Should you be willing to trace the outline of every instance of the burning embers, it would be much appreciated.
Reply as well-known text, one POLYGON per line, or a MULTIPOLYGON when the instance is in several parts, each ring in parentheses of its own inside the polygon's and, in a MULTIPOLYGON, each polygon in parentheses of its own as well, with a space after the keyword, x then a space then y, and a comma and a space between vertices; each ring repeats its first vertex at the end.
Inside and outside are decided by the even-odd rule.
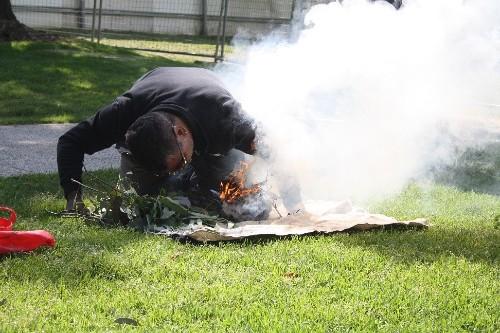
POLYGON ((228 179, 222 182, 220 186, 220 198, 223 204, 223 212, 237 221, 254 220, 262 220, 267 218, 272 206, 272 200, 265 192, 260 184, 256 184, 246 187, 247 175, 250 165, 244 162, 240 162, 240 167, 230 175, 228 179))
POLYGON ((244 162, 240 162, 240 168, 232 173, 229 178, 221 183, 220 195, 220 199, 224 202, 231 204, 235 203, 239 199, 252 194, 260 192, 261 188, 259 184, 254 184, 249 188, 245 188, 246 179, 246 175, 248 171, 250 165, 244 162))

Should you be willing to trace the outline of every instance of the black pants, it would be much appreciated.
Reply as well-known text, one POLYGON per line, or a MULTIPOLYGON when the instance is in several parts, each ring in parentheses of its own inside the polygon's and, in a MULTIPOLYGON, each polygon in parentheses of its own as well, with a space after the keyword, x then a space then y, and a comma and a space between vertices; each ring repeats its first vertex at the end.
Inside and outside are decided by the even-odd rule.
POLYGON ((133 157, 130 153, 122 151, 121 155, 120 174, 123 179, 133 187, 139 195, 158 195, 162 189, 166 192, 188 192, 195 189, 203 191, 218 190, 221 182, 228 177, 231 172, 239 165, 239 162, 245 159, 245 153, 235 149, 231 149, 226 155, 210 155, 194 159, 192 163, 174 175, 158 175, 142 167, 133 157))

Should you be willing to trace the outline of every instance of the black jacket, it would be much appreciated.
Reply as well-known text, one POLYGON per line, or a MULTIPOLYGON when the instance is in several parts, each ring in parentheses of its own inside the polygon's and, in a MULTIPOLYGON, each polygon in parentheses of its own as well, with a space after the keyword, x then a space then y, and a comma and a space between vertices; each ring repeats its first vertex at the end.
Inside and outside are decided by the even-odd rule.
POLYGON ((60 182, 66 196, 79 188, 71 179, 81 180, 84 153, 91 154, 109 147, 114 144, 124 145, 126 131, 137 118, 146 113, 156 111, 166 111, 181 117, 190 128, 194 139, 194 150, 193 161, 208 154, 225 154, 234 147, 247 153, 254 153, 252 144, 255 138, 254 124, 242 112, 239 104, 224 87, 221 81, 209 70, 197 68, 177 68, 173 67, 154 69, 142 77, 126 92, 109 105, 101 109, 92 117, 78 124, 59 138, 57 149, 57 159, 60 182))

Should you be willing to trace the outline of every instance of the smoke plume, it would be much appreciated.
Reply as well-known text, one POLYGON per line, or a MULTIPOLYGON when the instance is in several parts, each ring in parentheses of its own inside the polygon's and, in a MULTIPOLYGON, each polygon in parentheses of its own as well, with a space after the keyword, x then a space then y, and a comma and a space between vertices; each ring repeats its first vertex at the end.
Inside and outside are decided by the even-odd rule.
POLYGON ((217 68, 233 93, 247 111, 261 125, 264 140, 272 149, 275 168, 296 176, 305 199, 351 199, 358 201, 395 193, 411 180, 422 177, 430 166, 446 163, 456 156, 457 148, 480 143, 484 138, 484 124, 489 124, 500 112, 500 0, 407 0, 399 11, 384 1, 347 0, 314 6, 305 17, 304 28, 293 42, 273 35, 248 48, 243 66, 222 66, 217 68))

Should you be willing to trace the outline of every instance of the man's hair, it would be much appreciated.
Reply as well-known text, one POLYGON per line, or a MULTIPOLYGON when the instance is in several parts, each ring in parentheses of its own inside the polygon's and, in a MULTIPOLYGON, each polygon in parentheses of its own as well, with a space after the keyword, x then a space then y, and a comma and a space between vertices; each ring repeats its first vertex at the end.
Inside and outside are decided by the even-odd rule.
POLYGON ((143 167, 152 171, 164 171, 166 168, 166 157, 174 153, 177 148, 175 135, 172 129, 173 125, 173 118, 162 112, 150 112, 136 119, 128 129, 125 135, 126 143, 134 158, 143 167))

